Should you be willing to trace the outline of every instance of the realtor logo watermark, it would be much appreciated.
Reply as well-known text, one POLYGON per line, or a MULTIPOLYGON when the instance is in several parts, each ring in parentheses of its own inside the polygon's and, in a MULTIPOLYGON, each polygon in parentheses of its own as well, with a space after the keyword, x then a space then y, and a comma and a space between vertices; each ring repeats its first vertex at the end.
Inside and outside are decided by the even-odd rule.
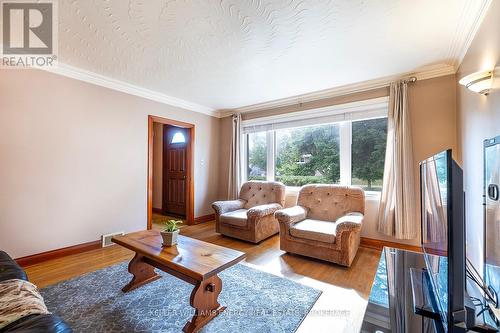
POLYGON ((1 15, 2 21, 1 28, 2 48, 0 56, 0 67, 5 68, 10 68, 55 67, 57 64, 57 34, 58 30, 57 19, 57 1, 10 1, 0 0, 1 15))

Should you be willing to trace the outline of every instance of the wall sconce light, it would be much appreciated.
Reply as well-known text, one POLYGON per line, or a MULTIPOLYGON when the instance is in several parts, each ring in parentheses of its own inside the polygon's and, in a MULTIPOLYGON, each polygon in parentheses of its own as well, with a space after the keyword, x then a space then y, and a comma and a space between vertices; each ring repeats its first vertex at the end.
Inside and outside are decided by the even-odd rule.
POLYGON ((463 85, 468 89, 475 92, 480 94, 487 95, 492 87, 493 81, 493 71, 484 71, 482 72, 476 72, 468 75, 459 80, 459 84, 463 85))

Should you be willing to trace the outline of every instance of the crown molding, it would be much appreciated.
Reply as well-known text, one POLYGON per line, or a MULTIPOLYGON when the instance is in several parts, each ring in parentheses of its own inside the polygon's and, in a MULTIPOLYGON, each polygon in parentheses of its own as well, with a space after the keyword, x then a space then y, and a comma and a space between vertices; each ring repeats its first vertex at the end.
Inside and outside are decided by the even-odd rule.
POLYGON ((346 85, 309 93, 271 101, 234 109, 218 110, 167 95, 135 85, 101 75, 96 73, 81 69, 59 62, 58 67, 43 70, 53 73, 125 93, 173 106, 219 118, 225 117, 235 113, 239 113, 256 112, 280 107, 287 106, 360 92, 385 87, 389 85, 390 83, 403 77, 414 76, 419 80, 423 80, 453 74, 456 72, 455 67, 450 65, 438 65, 429 67, 424 70, 416 72, 409 72, 367 81, 346 85))
POLYGON ((456 73, 456 67, 446 64, 440 65, 430 66, 420 71, 403 73, 376 79, 341 86, 328 89, 271 101, 233 109, 219 110, 218 117, 225 117, 235 113, 243 113, 256 112, 303 103, 341 96, 359 92, 366 91, 389 86, 390 83, 405 77, 413 76, 420 80, 424 80, 448 75, 452 75, 456 73))
POLYGON ((460 23, 457 29, 448 53, 448 59, 450 59, 451 63, 457 70, 467 52, 492 2, 492 0, 469 0, 464 3, 461 15, 460 23), (473 22, 469 25, 465 24, 468 22, 467 17, 473 17, 473 22))
POLYGON ((64 76, 78 80, 136 96, 161 103, 176 107, 212 116, 218 117, 219 112, 209 107, 187 101, 135 85, 118 80, 89 71, 78 68, 59 62, 57 67, 44 69, 49 72, 64 76))
POLYGON ((391 83, 403 77, 414 76, 419 80, 423 80, 448 75, 455 74, 456 70, 454 66, 443 64, 428 67, 424 70, 416 72, 409 72, 337 87, 257 104, 233 109, 218 110, 164 94, 89 71, 78 68, 59 62, 57 67, 44 69, 49 72, 107 88, 147 99, 168 105, 181 108, 219 118, 223 118, 235 113, 239 113, 256 112, 286 106, 294 105, 302 103, 340 96, 385 87, 391 83))

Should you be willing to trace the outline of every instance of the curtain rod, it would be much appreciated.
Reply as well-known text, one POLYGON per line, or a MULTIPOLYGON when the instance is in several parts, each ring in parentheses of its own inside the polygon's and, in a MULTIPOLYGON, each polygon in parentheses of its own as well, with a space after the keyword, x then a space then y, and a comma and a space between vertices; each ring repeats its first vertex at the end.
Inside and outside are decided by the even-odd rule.
MULTIPOLYGON (((382 84, 379 84, 365 88, 361 89, 356 89, 351 91, 347 91, 337 95, 338 94, 328 97, 323 97, 318 99, 312 100, 308 100, 304 101, 298 96, 296 101, 292 103, 275 106, 271 106, 266 108, 258 109, 249 111, 245 110, 237 109, 232 111, 229 115, 240 113, 241 114, 252 114, 257 113, 263 111, 267 111, 277 109, 284 107, 289 107, 298 106, 303 112, 303 105, 306 103, 317 102, 325 99, 341 97, 353 94, 356 94, 366 92, 383 88, 389 88, 392 82, 400 80, 407 83, 414 83, 418 80, 416 76, 409 76, 411 77, 395 79, 394 81, 387 81, 382 84)), ((254 118, 259 118, 258 116, 254 118)))
POLYGON ((412 76, 407 79, 403 79, 402 81, 406 83, 415 83, 417 81, 417 77, 413 76, 412 76))

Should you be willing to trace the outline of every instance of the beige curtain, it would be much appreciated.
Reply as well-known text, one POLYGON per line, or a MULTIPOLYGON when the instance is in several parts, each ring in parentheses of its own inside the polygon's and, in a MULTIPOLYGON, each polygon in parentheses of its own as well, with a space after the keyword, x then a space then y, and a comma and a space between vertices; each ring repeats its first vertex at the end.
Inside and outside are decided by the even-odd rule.
POLYGON ((387 291, 389 304, 390 326, 392 332, 407 332, 411 328, 415 329, 417 327, 411 327, 411 317, 406 312, 406 304, 408 300, 404 297, 408 294, 406 290, 407 286, 408 270, 406 261, 406 252, 395 250, 397 251, 392 251, 386 248, 382 255, 385 255, 387 278, 387 291))
POLYGON ((426 333, 435 332, 434 325, 430 324, 419 316, 415 316, 407 311, 408 305, 413 303, 412 295, 413 289, 410 280, 410 271, 411 267, 421 267, 426 265, 422 255, 411 252, 400 250, 386 248, 382 253, 382 258, 385 258, 387 278, 387 293, 389 304, 388 310, 390 321, 390 331, 395 333, 414 332, 419 332, 426 333))
POLYGON ((241 147, 241 115, 240 113, 232 115, 232 138, 230 150, 229 168, 228 191, 228 199, 237 199, 239 194, 239 190, 241 183, 241 155, 240 151, 241 147))
POLYGON ((415 214, 415 209, 418 198, 415 192, 413 155, 410 116, 408 105, 408 85, 405 80, 390 84, 390 91, 387 141, 383 185, 379 210, 378 232, 400 239, 411 239, 417 236, 417 230, 415 214))
MULTIPOLYGON (((424 223, 422 238, 426 243, 429 242, 436 243, 436 245, 443 244, 443 240, 446 240, 447 235, 446 224, 446 210, 442 201, 437 171, 436 161, 432 158, 422 165, 422 183, 425 184, 423 196, 425 209, 422 213, 422 218, 428 223, 424 223)), ((447 249, 441 249, 445 251, 447 249)))

